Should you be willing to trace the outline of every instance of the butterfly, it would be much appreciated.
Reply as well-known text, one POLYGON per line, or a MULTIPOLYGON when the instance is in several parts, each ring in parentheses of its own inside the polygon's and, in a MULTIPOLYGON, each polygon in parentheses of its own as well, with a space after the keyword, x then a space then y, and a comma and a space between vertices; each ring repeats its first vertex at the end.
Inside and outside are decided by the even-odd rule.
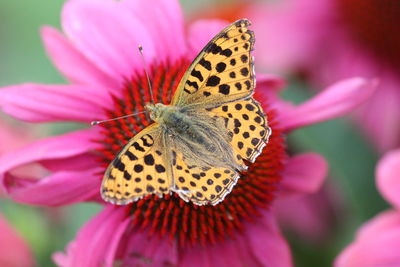
POLYGON ((144 107, 154 122, 135 135, 122 149, 108 167, 104 175, 101 188, 102 199, 110 203, 122 205, 135 201, 151 194, 155 194, 161 197, 165 194, 176 193, 185 201, 190 201, 197 205, 215 205, 221 202, 237 183, 241 173, 248 168, 246 163, 253 163, 268 142, 271 131, 261 105, 252 97, 256 85, 254 69, 254 60, 251 54, 255 41, 253 32, 247 28, 252 24, 246 19, 241 19, 226 27, 208 43, 190 65, 178 85, 170 105, 158 104, 148 104, 144 107))

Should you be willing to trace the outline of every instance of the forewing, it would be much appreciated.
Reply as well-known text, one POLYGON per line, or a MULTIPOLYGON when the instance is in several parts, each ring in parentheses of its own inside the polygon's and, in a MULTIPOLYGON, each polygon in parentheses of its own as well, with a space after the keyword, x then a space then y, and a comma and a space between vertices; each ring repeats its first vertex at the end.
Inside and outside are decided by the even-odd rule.
POLYGON ((144 129, 131 139, 127 145, 122 149, 106 170, 103 180, 101 190, 101 195, 105 201, 121 205, 130 203, 150 194, 156 194, 160 196, 163 194, 169 193, 169 189, 171 185, 171 179, 168 173, 169 164, 165 163, 165 148, 162 142, 162 131, 158 124, 152 124, 144 129))
POLYGON ((266 144, 271 133, 271 129, 269 128, 267 118, 261 106, 256 100, 251 97, 247 98, 247 99, 224 104, 215 108, 210 109, 210 113, 214 116, 222 117, 224 121, 224 125, 231 134, 232 135, 231 144, 235 152, 240 155, 240 157, 249 161, 254 162, 258 155, 259 155, 266 144))
POLYGON ((178 86, 171 105, 182 106, 199 103, 204 104, 227 102, 243 98, 249 95, 253 92, 255 85, 255 77, 253 67, 253 58, 250 54, 254 45, 254 35, 252 31, 247 28, 251 24, 246 18, 235 22, 228 26, 212 39, 199 54, 190 66, 178 85, 178 86))
POLYGON ((172 167, 172 171, 174 179, 174 187, 171 189, 175 192, 178 193, 181 198, 187 201, 190 201, 197 205, 216 205, 224 199, 226 195, 230 193, 233 187, 237 182, 239 175, 235 170, 227 168, 217 167, 201 167, 188 164, 181 153, 178 151, 173 151, 174 157, 172 167))

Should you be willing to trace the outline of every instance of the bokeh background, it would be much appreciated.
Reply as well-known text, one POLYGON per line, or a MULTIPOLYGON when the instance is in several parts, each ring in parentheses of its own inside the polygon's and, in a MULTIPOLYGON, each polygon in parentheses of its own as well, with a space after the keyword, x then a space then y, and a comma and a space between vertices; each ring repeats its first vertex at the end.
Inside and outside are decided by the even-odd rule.
MULTIPOLYGON (((293 230, 290 225, 284 230, 293 250, 296 266, 330 266, 333 260, 340 250, 353 239, 355 230, 365 221, 388 207, 376 191, 374 179, 374 172, 378 154, 357 127, 347 118, 342 118, 323 123, 296 131, 288 136, 290 147, 296 150, 288 153, 303 151, 314 151, 323 155, 330 164, 329 178, 321 191, 310 198, 316 199, 315 210, 310 211, 310 215, 320 219, 324 227, 322 235, 311 237, 293 230)), ((0 0, 0 86, 26 82, 51 83, 65 83, 45 55, 39 33, 40 26, 46 24, 59 27, 60 21, 60 11, 64 1, 60 0, 43 0, 39 1, 25 0, 12 1, 8 0, 0 0)), ((54 251, 63 250, 68 242, 72 240, 80 226, 100 210, 100 205, 91 203, 80 204, 65 208, 43 208, 23 205, 1 198, 0 203, 0 211, 28 243, 32 249, 38 266, 53 266, 51 255, 54 251)), ((18 131, 29 133, 27 140, 64 133, 74 129, 88 126, 68 123, 34 125, 15 121, 6 116, 1 115, 1 119, 11 125, 18 131)), ((286 73, 281 73, 288 81, 288 88, 282 93, 284 98, 298 103, 307 99, 316 92, 302 78, 286 73)), ((188 21, 205 14, 212 14, 216 10, 221 10, 221 6, 230 5, 230 1, 196 1, 187 0, 181 1, 188 21)), ((4 151, 9 144, 1 143, 4 151)))

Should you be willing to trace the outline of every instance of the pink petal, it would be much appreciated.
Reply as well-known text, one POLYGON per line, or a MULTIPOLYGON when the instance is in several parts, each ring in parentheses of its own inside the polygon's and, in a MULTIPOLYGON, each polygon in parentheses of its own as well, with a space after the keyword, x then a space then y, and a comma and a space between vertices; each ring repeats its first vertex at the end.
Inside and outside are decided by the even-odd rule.
POLYGON ((400 242, 400 215, 398 211, 387 211, 377 216, 363 226, 357 236, 355 241, 342 251, 336 259, 335 264, 336 267, 366 266, 391 266, 395 267, 400 265, 400 256, 399 252, 400 242))
POLYGON ((40 140, 23 148, 8 153, 0 157, 0 173, 4 173, 17 167, 35 162, 39 162, 45 160, 50 160, 68 158, 81 155, 86 153, 90 150, 96 149, 99 145, 92 141, 95 140, 99 140, 100 136, 97 129, 92 128, 90 129, 77 131, 59 136, 46 138, 47 139, 40 140))
POLYGON ((205 266, 209 267, 216 266, 226 267, 253 266, 278 266, 276 267, 292 266, 291 261, 290 249, 284 238, 281 236, 274 220, 269 214, 264 214, 264 216, 254 222, 246 224, 244 234, 237 234, 234 239, 228 239, 214 245, 210 245, 206 247, 198 247, 184 248, 179 252, 182 256, 179 266, 205 266))
POLYGON ((127 215, 128 209, 125 207, 117 207, 109 204, 105 209, 87 223, 83 227, 78 233, 76 238, 68 247, 67 253, 65 254, 58 252, 53 255, 53 259, 59 266, 66 267, 82 266, 83 267, 95 267, 100 266, 109 267, 114 266, 116 259, 116 255, 115 254, 119 243, 131 220, 127 215))
POLYGON ((388 153, 382 158, 378 164, 376 171, 376 180, 378 189, 385 198, 389 202, 400 210, 400 153, 400 149, 397 149, 388 153))
POLYGON ((159 0, 137 1, 129 0, 127 1, 120 1, 122 6, 132 12, 131 16, 137 17, 143 24, 146 30, 150 35, 153 40, 155 48, 156 58, 162 60, 166 58, 172 61, 180 59, 186 52, 186 42, 184 32, 184 20, 183 15, 179 1, 175 0, 159 0))
POLYGON ((400 214, 398 210, 389 210, 381 213, 376 216, 361 226, 357 232, 356 237, 359 240, 370 240, 381 233, 387 231, 400 231, 400 214))
POLYGON ((55 206, 71 204, 89 200, 96 199, 99 194, 99 190, 101 182, 101 173, 104 169, 88 169, 90 170, 76 171, 60 171, 39 180, 19 177, 14 177, 10 174, 6 174, 4 181, 6 187, 7 185, 8 194, 14 201, 36 205, 51 206, 55 206))
POLYGON ((245 237, 241 234, 237 234, 234 239, 226 239, 214 245, 209 245, 205 247, 201 246, 197 246, 188 248, 180 249, 181 259, 179 266, 185 267, 188 266, 201 267, 205 266, 209 267, 218 266, 225 267, 256 266, 260 266, 261 264, 259 260, 255 256, 245 237))
POLYGON ((32 252, 25 240, 23 240, 17 232, 12 228, 0 213, 0 245, 2 249, 0 256, 0 266, 19 267, 24 267, 35 266, 33 257, 32 252))
POLYGON ((279 119, 282 127, 287 131, 291 130, 311 124, 331 119, 348 113, 367 100, 374 92, 376 88, 377 82, 376 80, 368 81, 361 78, 353 78, 349 79, 343 80, 329 87, 310 100, 292 109, 287 109, 284 113, 280 114, 279 119))
POLYGON ((62 34, 58 30, 51 27, 43 27, 41 30, 41 35, 47 52, 55 65, 64 76, 68 78, 71 82, 81 84, 94 85, 109 88, 114 88, 118 86, 117 80, 114 78, 106 74, 95 66, 94 63, 89 60, 79 51, 75 48, 69 40, 62 34))
POLYGON ((299 67, 303 66, 305 62, 309 63, 318 52, 318 47, 322 42, 321 38, 326 44, 326 26, 331 26, 326 23, 331 19, 329 6, 331 1, 288 0, 286 1, 271 2, 261 1, 259 5, 253 4, 243 13, 253 22, 252 29, 255 33, 256 39, 255 48, 256 66, 261 66, 268 71, 284 73, 299 67))
POLYGON ((289 159, 284 170, 282 174, 282 180, 281 185, 283 194, 293 195, 314 193, 319 190, 327 174, 328 168, 327 163, 323 157, 317 154, 310 153, 298 155, 289 159))
POLYGON ((199 20, 191 24, 189 28, 188 39, 189 48, 188 55, 189 59, 194 59, 197 55, 213 37, 217 34, 230 23, 223 20, 219 20, 215 19, 213 20, 199 20))
MULTIPOLYGON (((92 171, 94 167, 98 165, 94 158, 89 156, 92 150, 96 149, 98 145, 91 140, 99 139, 97 129, 89 129, 75 132, 56 137, 53 137, 38 141, 23 148, 8 153, 0 157, 0 185, 3 191, 10 194, 18 200, 31 202, 42 197, 40 190, 48 188, 51 190, 52 186, 57 186, 64 191, 65 183, 60 182, 66 180, 68 185, 68 178, 75 179, 82 179, 74 183, 84 184, 86 186, 90 184, 92 189, 96 183, 97 189, 100 182, 98 174, 96 180, 91 180, 83 181, 81 175, 86 174, 90 177, 94 173, 87 173, 92 171), (31 177, 44 176, 42 169, 34 168, 33 164, 40 165, 42 162, 56 170, 64 171, 65 172, 56 173, 40 180, 31 177), (72 160, 74 157, 87 160, 78 164, 72 160), (39 195, 35 196, 35 189, 39 191, 39 195), (30 191, 33 195, 29 195, 30 191)), ((82 188, 77 194, 88 193, 81 191, 86 188, 82 188)), ((73 191, 71 196, 66 195, 65 198, 73 198, 73 191)), ((57 199, 53 199, 57 204, 52 203, 52 205, 58 205, 57 199)), ((37 203, 41 205, 47 203, 37 203)), ((73 199, 67 201, 75 201, 73 199)))
POLYGON ((332 227, 336 226, 337 222, 337 218, 335 217, 344 205, 343 200, 338 191, 332 184, 332 180, 328 180, 318 192, 312 194, 308 194, 301 197, 285 198, 277 198, 274 202, 273 208, 275 216, 278 218, 279 225, 293 233, 296 237, 309 243, 316 244, 326 241, 332 236, 332 227))
POLYGON ((381 152, 389 150, 400 146, 400 97, 400 77, 396 74, 390 74, 388 69, 379 76, 381 82, 380 82, 375 94, 370 99, 367 104, 356 115, 357 122, 364 131, 364 134, 370 137, 370 140, 377 145, 381 152), (377 127, 377 121, 379 121, 379 127, 377 127))
POLYGON ((285 110, 293 108, 293 106, 291 103, 282 100, 279 94, 282 89, 286 86, 286 81, 280 77, 276 75, 270 75, 260 74, 256 73, 256 83, 255 98, 262 103, 268 103, 268 109, 275 110, 279 113, 277 114, 284 112, 285 110))
POLYGON ((138 49, 139 44, 143 46, 145 58, 150 59, 156 57, 155 44, 157 36, 150 36, 145 23, 132 14, 120 1, 90 1, 68 1, 65 5, 62 14, 62 25, 64 31, 75 47, 100 69, 109 76, 116 77, 122 83, 126 78, 130 78, 135 72, 135 70, 142 70, 143 66, 138 49))
POLYGON ((93 87, 77 85, 51 85, 29 84, 20 85, 7 87, 0 90, 0 105, 5 112, 17 118, 32 122, 41 122, 67 120, 71 121, 88 122, 99 118, 104 113, 103 108, 109 107, 112 103, 108 90, 98 87, 93 87))
POLYGON ((271 266, 282 267, 293 266, 290 249, 285 239, 281 234, 275 221, 275 220, 271 214, 265 213, 262 218, 262 223, 249 223, 246 228, 246 235, 249 241, 252 253, 256 256, 261 263, 261 266, 271 266))
POLYGON ((278 92, 283 89, 286 85, 286 81, 281 77, 277 75, 269 74, 257 74, 257 84, 256 88, 263 87, 263 90, 273 91, 278 92))
POLYGON ((149 236, 148 231, 140 231, 137 229, 130 229, 132 230, 126 233, 126 239, 123 246, 123 250, 119 251, 121 254, 123 259, 123 265, 128 266, 140 266, 145 262, 154 267, 173 266, 178 266, 178 247, 175 240, 171 240, 167 237, 163 237, 155 235, 149 236))

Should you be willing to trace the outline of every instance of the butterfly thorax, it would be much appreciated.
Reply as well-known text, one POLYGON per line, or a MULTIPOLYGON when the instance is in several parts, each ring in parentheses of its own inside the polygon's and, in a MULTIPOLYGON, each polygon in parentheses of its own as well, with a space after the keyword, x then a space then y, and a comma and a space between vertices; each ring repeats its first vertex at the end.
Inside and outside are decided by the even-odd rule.
POLYGON ((161 103, 157 103, 155 104, 147 104, 146 103, 145 108, 149 113, 150 117, 152 120, 161 124, 163 124, 163 123, 168 115, 172 113, 177 112, 177 107, 170 105, 165 105, 161 103))

